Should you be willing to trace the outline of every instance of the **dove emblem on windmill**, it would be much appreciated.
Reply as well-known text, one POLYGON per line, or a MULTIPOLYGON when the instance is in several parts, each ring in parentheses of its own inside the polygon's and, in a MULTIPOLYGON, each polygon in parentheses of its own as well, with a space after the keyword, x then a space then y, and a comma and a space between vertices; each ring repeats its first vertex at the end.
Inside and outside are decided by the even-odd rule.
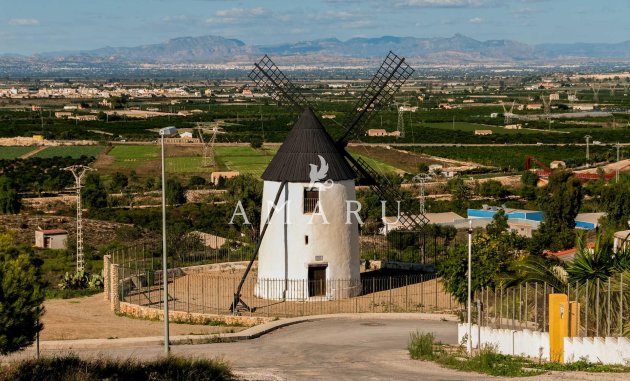
POLYGON ((324 182, 323 180, 327 177, 329 167, 326 161, 322 155, 318 155, 320 162, 319 168, 314 164, 309 164, 310 168, 309 176, 310 180, 309 187, 312 188, 315 186, 315 183, 321 183, 324 184, 320 187, 324 189, 324 190, 329 189, 333 186, 333 180, 329 179, 324 182))

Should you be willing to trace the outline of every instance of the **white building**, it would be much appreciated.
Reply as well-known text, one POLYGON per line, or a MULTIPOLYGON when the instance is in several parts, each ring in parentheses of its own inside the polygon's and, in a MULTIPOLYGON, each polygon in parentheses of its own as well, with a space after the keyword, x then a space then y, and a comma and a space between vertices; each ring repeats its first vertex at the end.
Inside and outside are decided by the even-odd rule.
POLYGON ((41 248, 62 250, 67 248, 68 231, 61 229, 57 229, 41 230, 35 230, 35 246, 41 248))
POLYGON ((354 173, 312 110, 307 109, 302 114, 262 176, 264 182, 261 224, 266 222, 279 191, 278 205, 269 223, 259 251, 258 280, 255 290, 256 296, 268 299, 306 300, 314 298, 346 298, 359 295, 361 291, 359 253, 358 220, 347 211, 357 210, 354 177, 354 173))

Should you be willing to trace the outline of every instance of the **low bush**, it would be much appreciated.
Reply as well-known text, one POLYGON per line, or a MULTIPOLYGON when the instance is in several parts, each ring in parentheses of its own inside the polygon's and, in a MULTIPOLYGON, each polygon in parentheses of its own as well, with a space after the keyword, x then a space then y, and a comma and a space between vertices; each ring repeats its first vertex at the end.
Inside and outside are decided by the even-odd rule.
POLYGON ((83 360, 76 356, 68 356, 25 360, 13 363, 5 367, 0 367, 0 381, 82 381, 103 380, 116 381, 120 380, 149 381, 213 381, 232 380, 231 367, 221 360, 191 359, 176 357, 169 357, 144 362, 132 359, 124 360, 99 359, 83 360))

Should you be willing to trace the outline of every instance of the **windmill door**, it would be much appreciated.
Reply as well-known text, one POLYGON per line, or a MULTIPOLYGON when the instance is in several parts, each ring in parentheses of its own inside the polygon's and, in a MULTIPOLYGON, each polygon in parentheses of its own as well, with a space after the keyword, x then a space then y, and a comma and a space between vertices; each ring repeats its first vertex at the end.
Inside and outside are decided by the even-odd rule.
POLYGON ((327 265, 311 265, 308 270, 309 292, 309 297, 320 296, 326 296, 326 271, 327 265))

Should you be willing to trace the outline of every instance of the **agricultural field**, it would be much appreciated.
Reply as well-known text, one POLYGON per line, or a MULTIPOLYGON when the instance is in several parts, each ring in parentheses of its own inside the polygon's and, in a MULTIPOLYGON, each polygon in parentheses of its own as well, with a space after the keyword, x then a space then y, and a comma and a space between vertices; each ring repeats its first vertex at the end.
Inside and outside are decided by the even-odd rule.
POLYGON ((41 151, 35 154, 34 157, 41 158, 66 157, 78 158, 82 156, 92 157, 96 157, 103 151, 105 147, 101 146, 55 146, 51 147, 48 147, 41 151))
MULTIPOLYGON (((405 147, 405 149, 415 152, 452 159, 474 162, 482 165, 505 168, 510 168, 514 170, 523 170, 525 160, 527 156, 532 156, 547 165, 554 160, 560 160, 565 161, 568 166, 584 165, 585 161, 585 146, 577 146, 567 145, 565 146, 533 146, 517 147, 513 146, 477 147, 471 147, 467 146, 459 147, 405 147)), ((591 158, 596 161, 600 161, 613 158, 616 153, 615 148, 604 146, 592 146, 590 150, 591 158)))
POLYGON ((13 160, 18 158, 36 149, 36 147, 26 146, 0 146, 0 160, 13 160))
POLYGON ((158 146, 154 145, 116 145, 104 157, 97 160, 96 167, 104 167, 113 171, 129 172, 132 170, 138 171, 140 167, 148 166, 155 167, 159 171, 159 156, 160 150, 158 146))
MULTIPOLYGON (((474 130, 492 130, 494 134, 533 134, 550 133, 548 132, 543 132, 526 128, 523 128, 519 130, 506 129, 501 126, 464 122, 457 122, 453 123, 428 123, 427 126, 433 128, 448 130, 456 130, 470 132, 474 134, 474 130)), ((522 122, 517 120, 512 123, 522 123, 522 122)))
POLYGON ((237 171, 243 174, 251 174, 256 176, 260 176, 275 154, 276 149, 265 148, 256 150, 250 147, 216 147, 216 160, 220 171, 237 171))

